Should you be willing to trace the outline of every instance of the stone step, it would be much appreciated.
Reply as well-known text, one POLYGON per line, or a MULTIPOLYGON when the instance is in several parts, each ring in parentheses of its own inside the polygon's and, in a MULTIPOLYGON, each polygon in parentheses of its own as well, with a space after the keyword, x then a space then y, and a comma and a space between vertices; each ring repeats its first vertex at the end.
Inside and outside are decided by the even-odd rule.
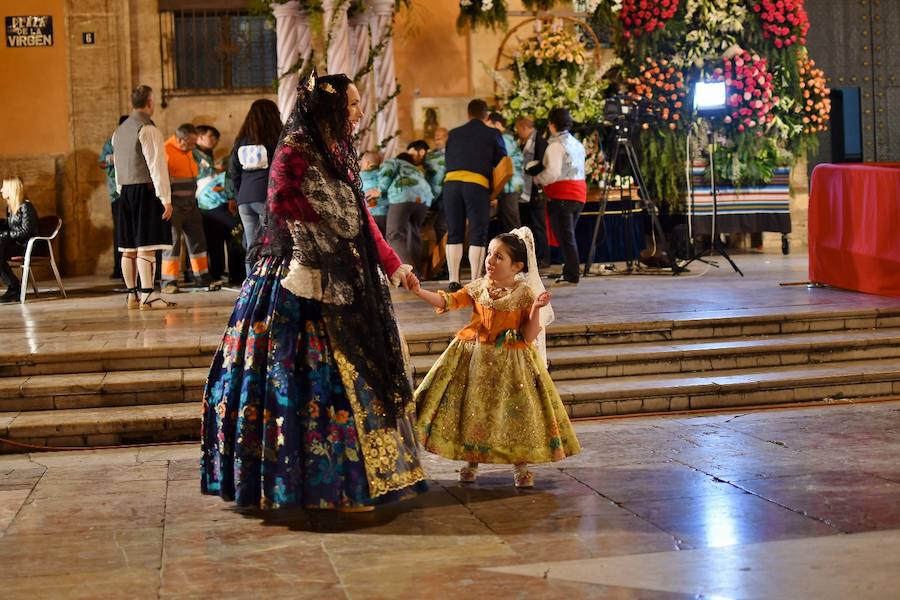
POLYGON ((848 398, 887 397, 900 395, 900 359, 887 359, 756 369, 725 370, 712 373, 690 373, 587 379, 559 382, 557 388, 571 416, 578 417, 592 417, 610 415, 752 406, 848 398))
MULTIPOLYGON (((670 320, 607 322, 599 322, 575 325, 549 325, 548 347, 574 347, 730 338, 746 336, 775 336, 799 333, 832 332, 879 329, 900 327, 900 309, 882 308, 861 309, 843 309, 833 312, 817 312, 806 309, 769 314, 763 309, 736 311, 707 312, 696 318, 685 312, 673 313, 670 320)), ((194 337, 189 342, 181 341, 174 343, 165 337, 137 342, 130 340, 102 346, 93 351, 73 350, 62 342, 28 351, 0 352, 0 377, 16 377, 68 373, 94 373, 159 369, 180 369, 208 367, 221 338, 217 334, 194 337)), ((412 356, 440 354, 456 331, 455 327, 440 326, 437 322, 435 328, 408 332, 405 336, 412 356)))
MULTIPOLYGON (((564 381, 556 384, 571 417, 585 417, 722 408, 734 408, 835 399, 853 399, 900 396, 900 358, 870 361, 852 361, 843 363, 724 371, 711 374, 672 374, 564 381)), ((198 439, 201 403, 193 402, 155 405, 68 409, 0 413, 0 437, 37 446, 88 446, 198 439)), ((21 452, 25 449, 0 444, 0 452, 21 452)))
MULTIPOLYGON (((844 309, 833 312, 798 311, 768 314, 764 309, 743 311, 743 315, 734 316, 735 311, 722 311, 721 316, 705 312, 703 317, 692 318, 689 313, 678 313, 676 318, 668 320, 590 323, 574 325, 550 325, 548 329, 548 347, 575 346, 591 346, 611 344, 660 342, 757 336, 774 336, 800 333, 835 332, 854 330, 868 330, 900 327, 900 310, 884 308, 844 309)), ((411 355, 432 355, 441 353, 455 333, 444 330, 430 329, 407 334, 406 338, 411 355)))
MULTIPOLYGON (((900 358, 900 328, 887 328, 878 330, 838 331, 753 337, 623 344, 605 344, 593 346, 548 347, 551 373, 555 381, 590 378, 687 372, 704 372, 733 369, 827 363, 851 360, 867 360, 887 358, 900 358)), ((413 355, 411 362, 417 383, 424 377, 439 355, 413 355)))
MULTIPOLYGON (((165 442, 198 439, 201 419, 200 402, 191 402, 135 407, 114 407, 70 409, 13 413, 0 413, 0 436, 15 442, 37 446, 68 447, 101 446, 165 442)), ((30 450, 0 443, 0 452, 26 452, 30 450)))
POLYGON ((162 343, 145 346, 141 345, 135 346, 125 343, 111 347, 104 347, 90 352, 78 351, 69 352, 64 350, 46 351, 41 350, 30 354, 4 354, 0 351, 0 377, 31 376, 38 375, 90 373, 168 369, 185 369, 203 367, 208 368, 212 357, 218 346, 218 342, 195 345, 174 345, 162 343))
POLYGON ((130 371, 120 371, 74 374, 38 375, 0 378, 0 411, 36 411, 58 409, 78 409, 192 402, 200 400, 208 372, 208 366, 195 368, 130 371))

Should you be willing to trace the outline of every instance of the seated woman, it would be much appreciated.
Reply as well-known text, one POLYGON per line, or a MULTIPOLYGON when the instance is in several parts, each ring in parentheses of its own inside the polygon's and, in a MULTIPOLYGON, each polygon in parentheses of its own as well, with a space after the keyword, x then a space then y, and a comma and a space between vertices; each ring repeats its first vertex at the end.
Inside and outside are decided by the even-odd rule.
POLYGON ((37 212, 31 202, 24 198, 24 188, 21 178, 13 177, 4 180, 0 189, 0 193, 7 203, 8 211, 8 217, 0 226, 0 278, 7 287, 6 291, 0 298, 0 302, 5 303, 17 301, 20 294, 20 283, 7 262, 10 257, 24 255, 26 242, 37 233, 38 221, 37 212))

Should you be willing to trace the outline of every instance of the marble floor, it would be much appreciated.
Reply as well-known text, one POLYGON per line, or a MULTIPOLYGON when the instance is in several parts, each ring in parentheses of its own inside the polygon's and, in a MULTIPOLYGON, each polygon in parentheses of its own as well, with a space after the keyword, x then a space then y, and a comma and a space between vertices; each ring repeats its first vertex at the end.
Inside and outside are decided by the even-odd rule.
POLYGON ((702 598, 828 600, 897 598, 900 576, 900 401, 696 415, 636 417, 577 422, 576 429, 585 451, 562 462, 536 467, 537 485, 532 491, 516 491, 508 467, 486 468, 476 484, 462 488, 455 480, 458 464, 426 457, 431 490, 415 499, 362 514, 237 512, 226 502, 199 494, 196 444, 121 449, 0 456, 0 595, 4 598, 294 598, 403 599, 407 598, 668 599, 702 598))

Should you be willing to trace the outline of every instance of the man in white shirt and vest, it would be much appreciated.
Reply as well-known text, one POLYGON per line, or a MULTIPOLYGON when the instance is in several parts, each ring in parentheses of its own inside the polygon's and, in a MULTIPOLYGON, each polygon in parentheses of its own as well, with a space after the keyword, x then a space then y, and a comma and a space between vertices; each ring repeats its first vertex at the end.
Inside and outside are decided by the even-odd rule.
POLYGON ((121 204, 117 215, 116 244, 122 253, 121 266, 125 285, 128 290, 127 301, 128 308, 152 309, 159 301, 164 308, 175 305, 159 298, 150 299, 154 286, 155 259, 157 250, 168 250, 172 244, 172 232, 168 221, 172 215, 171 192, 163 135, 151 120, 155 105, 151 87, 142 84, 132 91, 132 113, 115 131, 112 140, 116 178, 121 204))
POLYGON ((551 228, 564 255, 564 266, 562 274, 552 285, 558 286, 578 284, 579 279, 580 263, 575 236, 575 226, 586 202, 587 190, 585 178, 585 148, 569 131, 573 122, 568 110, 564 108, 556 108, 550 111, 548 128, 551 134, 542 162, 536 169, 528 169, 534 176, 534 182, 542 186, 544 192, 548 199, 547 209, 551 228))

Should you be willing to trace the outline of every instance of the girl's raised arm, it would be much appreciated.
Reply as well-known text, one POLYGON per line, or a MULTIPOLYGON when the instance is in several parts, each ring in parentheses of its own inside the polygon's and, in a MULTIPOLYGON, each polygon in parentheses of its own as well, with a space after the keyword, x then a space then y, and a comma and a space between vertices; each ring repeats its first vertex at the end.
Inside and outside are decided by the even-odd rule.
POLYGON ((530 343, 537 338, 541 328, 540 319, 540 309, 548 305, 551 297, 550 293, 546 291, 537 296, 531 307, 528 319, 522 327, 522 335, 526 342, 530 343))
POLYGON ((408 273, 406 280, 406 285, 407 289, 436 308, 442 309, 445 308, 446 304, 445 298, 440 294, 421 288, 420 282, 414 273, 408 273))

